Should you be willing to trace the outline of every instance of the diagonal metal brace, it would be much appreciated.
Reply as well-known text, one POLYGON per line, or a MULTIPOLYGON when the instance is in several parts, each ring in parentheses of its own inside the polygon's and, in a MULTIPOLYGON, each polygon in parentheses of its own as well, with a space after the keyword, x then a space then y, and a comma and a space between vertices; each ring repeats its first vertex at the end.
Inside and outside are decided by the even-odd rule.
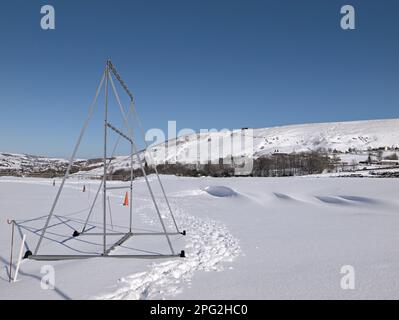
POLYGON ((107 122, 107 127, 108 127, 118 134, 122 137, 129 141, 132 145, 133 142, 132 139, 131 139, 126 135, 118 129, 110 124, 110 123, 107 122))
POLYGON ((107 63, 108 66, 110 70, 114 75, 119 82, 130 98, 132 102, 134 100, 133 95, 125 83, 122 79, 114 66, 111 61, 112 60, 108 60, 107 63))

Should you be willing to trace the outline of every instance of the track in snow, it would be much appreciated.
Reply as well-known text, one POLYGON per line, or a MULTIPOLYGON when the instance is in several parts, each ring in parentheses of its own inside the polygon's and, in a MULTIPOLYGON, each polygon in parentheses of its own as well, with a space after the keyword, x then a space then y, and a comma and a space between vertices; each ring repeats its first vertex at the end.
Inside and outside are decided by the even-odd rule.
POLYGON ((175 212, 176 220, 183 229, 188 230, 186 241, 187 257, 183 259, 169 260, 165 262, 152 264, 149 271, 138 273, 119 279, 121 287, 112 293, 100 295, 97 299, 127 300, 150 299, 160 299, 173 296, 183 291, 183 284, 189 284, 195 271, 219 271, 223 270, 222 262, 230 262, 240 254, 240 248, 238 244, 238 240, 234 238, 223 224, 209 219, 201 219, 188 215, 178 208, 175 212))

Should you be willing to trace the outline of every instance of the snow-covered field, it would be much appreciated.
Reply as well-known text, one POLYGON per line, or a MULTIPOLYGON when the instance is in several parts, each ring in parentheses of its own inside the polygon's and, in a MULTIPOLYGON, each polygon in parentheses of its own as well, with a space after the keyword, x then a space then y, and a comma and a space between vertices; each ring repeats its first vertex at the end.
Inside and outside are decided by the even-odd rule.
MULTIPOLYGON (((187 236, 172 236, 175 251, 186 250, 187 258, 158 260, 102 258, 73 261, 49 262, 23 261, 17 283, 9 283, 6 268, 9 258, 11 228, 6 222, 7 217, 18 221, 16 246, 20 245, 20 233, 26 233, 29 249, 34 249, 46 215, 49 210, 59 182, 53 187, 50 179, 0 177, 0 257, 1 261, 0 280, 0 299, 28 298, 41 299, 228 299, 333 298, 341 299, 364 298, 399 298, 399 200, 396 195, 399 185, 398 179, 377 179, 292 177, 288 178, 188 178, 164 176, 163 180, 179 225, 188 232, 187 236), (41 267, 52 264, 55 270, 56 290, 41 289, 41 267), (340 284, 343 275, 340 271, 343 265, 352 265, 355 271, 355 290, 342 290, 340 284)), ((101 252, 102 238, 70 237, 74 229, 80 229, 99 181, 70 180, 65 190, 40 253, 90 254, 101 252), (81 191, 86 184, 86 193, 81 191)), ((134 231, 161 231, 160 227, 142 179, 134 181, 134 231)), ((128 253, 169 253, 165 238, 136 236, 115 250, 115 254, 128 253)), ((108 230, 123 231, 128 221, 128 209, 122 206, 124 190, 112 190, 110 197, 112 222, 108 219, 108 230)), ((100 201, 89 224, 93 231, 102 226, 100 201)), ((163 214, 169 230, 174 230, 165 205, 159 197, 163 214)), ((158 195, 155 179, 152 175, 151 180, 158 195)))

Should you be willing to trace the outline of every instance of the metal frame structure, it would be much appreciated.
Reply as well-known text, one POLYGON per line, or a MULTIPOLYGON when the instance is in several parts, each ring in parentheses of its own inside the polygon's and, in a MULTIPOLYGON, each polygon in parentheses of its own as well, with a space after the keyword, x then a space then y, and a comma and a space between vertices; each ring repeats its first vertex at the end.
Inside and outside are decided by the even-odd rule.
POLYGON ((92 103, 86 120, 82 128, 68 165, 66 172, 63 178, 47 218, 34 252, 27 251, 23 257, 34 260, 61 260, 84 259, 98 257, 129 258, 155 259, 160 258, 183 257, 186 255, 183 249, 179 254, 175 252, 170 239, 170 235, 186 235, 186 231, 180 231, 177 224, 160 178, 155 164, 155 173, 177 232, 168 232, 163 220, 157 203, 146 173, 143 163, 136 145, 132 126, 129 124, 128 115, 132 114, 135 116, 142 133, 144 142, 148 146, 144 138, 144 132, 135 109, 133 95, 123 80, 110 60, 107 60, 105 69, 101 80, 92 103), (102 179, 93 201, 82 229, 79 233, 76 229, 73 233, 73 237, 92 236, 103 236, 102 254, 84 255, 40 255, 39 251, 41 244, 53 215, 66 181, 67 180, 81 142, 94 111, 98 97, 104 85, 105 89, 104 126, 104 138, 103 161, 104 170, 102 179), (132 232, 133 216, 133 158, 135 155, 139 164, 154 206, 163 230, 163 232, 142 232, 140 233, 132 232), (130 185, 121 187, 107 187, 107 182, 108 170, 113 156, 107 158, 108 136, 109 129, 118 135, 118 139, 113 150, 113 155, 121 137, 129 142, 131 149, 130 156, 130 185), (126 188, 130 189, 129 218, 129 232, 107 232, 107 190, 115 189, 126 188), (170 254, 111 255, 110 252, 131 238, 136 236, 165 236, 170 250, 170 254), (103 194, 103 232, 90 232, 86 228, 101 190, 103 194), (109 87, 111 86, 122 116, 126 132, 113 126, 108 120, 109 110, 109 87), (114 76, 130 99, 130 106, 127 115, 118 94, 112 76, 114 76), (118 240, 107 247, 107 241, 109 236, 119 236, 123 236, 118 240))

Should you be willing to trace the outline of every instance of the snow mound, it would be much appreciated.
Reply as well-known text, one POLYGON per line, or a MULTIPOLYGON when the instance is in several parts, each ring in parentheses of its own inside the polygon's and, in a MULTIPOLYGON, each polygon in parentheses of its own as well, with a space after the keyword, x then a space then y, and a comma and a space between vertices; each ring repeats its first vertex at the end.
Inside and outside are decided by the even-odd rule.
POLYGON ((343 205, 352 205, 352 203, 341 198, 332 196, 316 196, 314 197, 324 203, 330 204, 343 205))
POLYGON ((342 198, 348 201, 350 201, 367 204, 378 204, 381 202, 377 200, 372 198, 356 196, 341 195, 340 198, 342 198))
POLYGON ((236 196, 237 194, 234 190, 228 187, 224 186, 208 186, 203 190, 205 191, 209 194, 216 197, 229 197, 236 196))
POLYGON ((295 199, 290 196, 286 194, 275 192, 273 192, 274 196, 279 199, 292 201, 295 200, 295 199))
POLYGON ((328 204, 347 205, 376 205, 381 204, 381 202, 375 199, 366 197, 356 196, 345 195, 342 195, 338 196, 314 196, 320 201, 328 204))

